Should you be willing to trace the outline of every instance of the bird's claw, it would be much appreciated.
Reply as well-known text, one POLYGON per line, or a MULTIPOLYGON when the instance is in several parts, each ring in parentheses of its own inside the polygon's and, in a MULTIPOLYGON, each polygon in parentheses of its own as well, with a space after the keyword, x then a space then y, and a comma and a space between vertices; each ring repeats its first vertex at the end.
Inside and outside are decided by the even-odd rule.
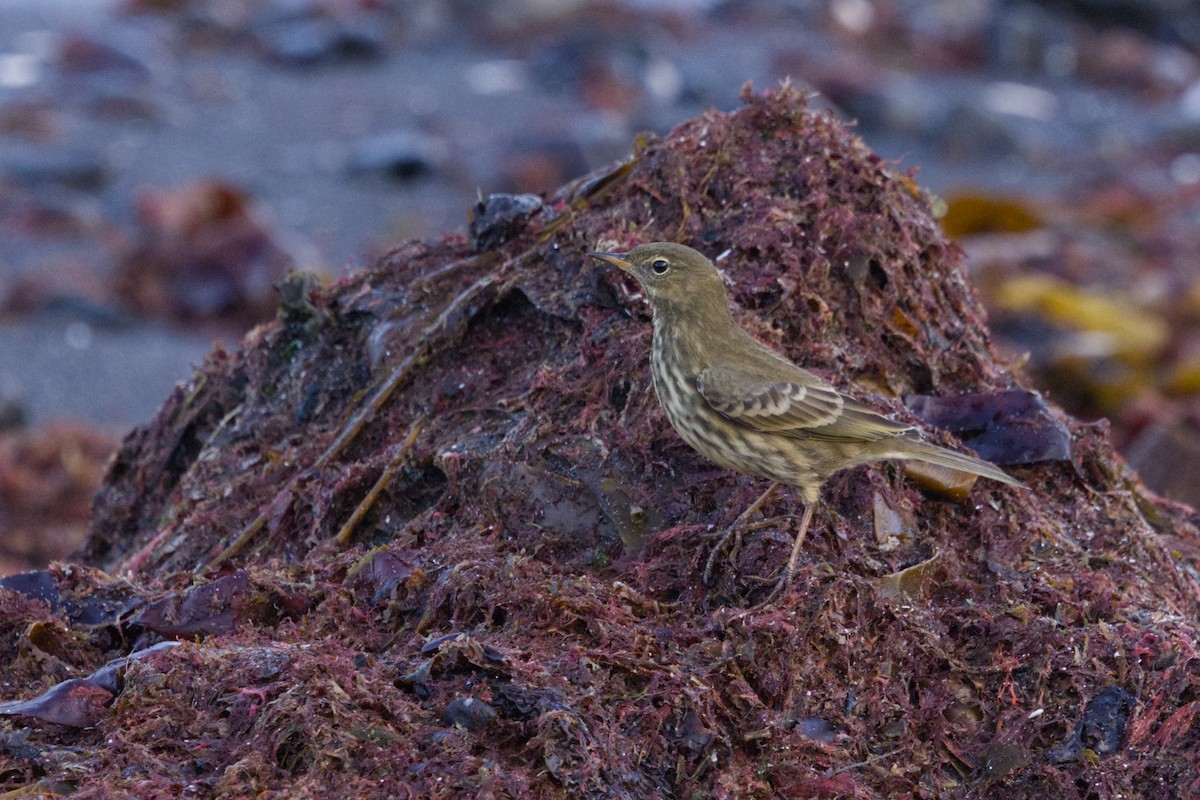
POLYGON ((712 573, 718 557, 725 550, 730 538, 734 539, 733 544, 728 551, 728 557, 731 564, 735 564, 737 554, 740 549, 743 532, 742 527, 736 524, 726 529, 713 547, 706 562, 703 574, 704 585, 710 585, 712 573))
MULTIPOLYGON (((728 547, 728 560, 731 565, 736 565, 737 557, 745 534, 775 525, 781 520, 795 519, 794 515, 789 514, 765 519, 752 523, 735 523, 724 530, 712 549, 706 562, 703 577, 704 585, 710 585, 711 576, 720 553, 725 550, 730 539, 734 539, 732 546, 728 547)), ((774 579, 757 578, 758 582, 769 583, 774 579)))
MULTIPOLYGON (((774 586, 769 593, 762 601, 759 605, 765 605, 772 602, 784 594, 790 586, 794 576, 792 571, 790 571, 785 567, 778 579, 774 581, 774 586)), ((755 580, 768 584, 772 582, 772 578, 756 578, 755 580)))

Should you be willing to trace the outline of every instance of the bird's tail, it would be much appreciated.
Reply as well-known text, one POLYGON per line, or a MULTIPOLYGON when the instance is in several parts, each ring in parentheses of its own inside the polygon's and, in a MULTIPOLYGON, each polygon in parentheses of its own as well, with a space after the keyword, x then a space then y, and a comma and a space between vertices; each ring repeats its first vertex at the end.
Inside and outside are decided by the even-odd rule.
POLYGON ((1023 483, 1013 478, 993 464, 974 457, 922 441, 906 440, 903 449, 899 449, 886 457, 893 459, 915 460, 946 467, 951 469, 981 476, 1009 485, 1023 487, 1023 483))

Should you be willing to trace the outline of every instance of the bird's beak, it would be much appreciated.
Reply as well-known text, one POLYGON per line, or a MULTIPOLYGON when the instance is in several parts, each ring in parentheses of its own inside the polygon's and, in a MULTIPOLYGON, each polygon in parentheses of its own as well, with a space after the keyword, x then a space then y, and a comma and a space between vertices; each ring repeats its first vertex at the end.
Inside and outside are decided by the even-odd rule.
POLYGON ((626 271, 633 270, 633 265, 623 257, 625 254, 598 252, 590 252, 586 254, 593 258, 607 263, 626 271))

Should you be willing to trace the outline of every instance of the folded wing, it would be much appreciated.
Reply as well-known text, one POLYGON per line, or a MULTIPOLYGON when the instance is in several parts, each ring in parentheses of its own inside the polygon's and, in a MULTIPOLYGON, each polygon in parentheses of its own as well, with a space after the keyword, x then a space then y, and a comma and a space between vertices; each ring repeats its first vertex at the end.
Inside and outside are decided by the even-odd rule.
POLYGON ((872 440, 901 435, 913 430, 912 426, 893 421, 837 391, 834 387, 811 373, 789 364, 762 371, 728 364, 718 364, 702 370, 696 378, 697 389, 710 407, 730 420, 756 430, 800 437, 836 440, 872 440))

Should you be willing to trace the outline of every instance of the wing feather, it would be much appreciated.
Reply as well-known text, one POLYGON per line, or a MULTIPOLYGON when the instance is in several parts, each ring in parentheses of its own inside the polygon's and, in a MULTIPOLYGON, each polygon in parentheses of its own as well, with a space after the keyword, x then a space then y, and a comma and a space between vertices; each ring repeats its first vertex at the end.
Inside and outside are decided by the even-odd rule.
POLYGON ((709 406, 728 419, 756 430, 800 437, 857 440, 870 440, 899 435, 912 430, 911 426, 893 421, 839 392, 831 385, 817 376, 790 364, 785 376, 772 364, 771 375, 748 368, 719 363, 702 370, 696 377, 696 387, 709 406))

